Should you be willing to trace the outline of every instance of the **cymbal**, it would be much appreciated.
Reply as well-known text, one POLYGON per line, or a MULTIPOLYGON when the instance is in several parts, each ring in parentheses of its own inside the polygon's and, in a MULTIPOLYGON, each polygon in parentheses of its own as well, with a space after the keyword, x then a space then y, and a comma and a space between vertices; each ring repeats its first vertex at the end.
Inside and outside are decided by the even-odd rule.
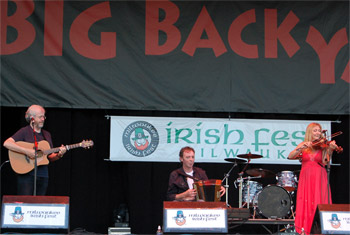
POLYGON ((275 176, 275 173, 269 170, 261 169, 263 168, 253 168, 255 169, 250 169, 246 170, 246 173, 251 176, 261 176, 262 178, 275 176))
POLYGON ((244 159, 234 158, 226 158, 223 160, 230 162, 238 164, 246 163, 248 161, 244 159))
POLYGON ((264 156, 260 155, 248 153, 249 154, 243 154, 237 155, 237 157, 242 158, 250 159, 261 158, 264 156))

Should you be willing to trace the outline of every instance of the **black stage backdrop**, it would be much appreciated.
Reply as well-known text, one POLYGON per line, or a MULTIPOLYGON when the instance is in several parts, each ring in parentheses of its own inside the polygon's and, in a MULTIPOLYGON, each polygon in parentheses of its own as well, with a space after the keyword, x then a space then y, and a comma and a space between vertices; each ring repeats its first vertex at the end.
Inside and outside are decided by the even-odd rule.
MULTIPOLYGON (((334 155, 334 162, 342 165, 331 167, 331 183, 333 203, 342 203, 349 204, 349 115, 336 116, 332 115, 297 115, 287 114, 283 115, 269 114, 225 113, 172 112, 107 110, 71 109, 47 108, 47 119, 44 127, 51 132, 55 146, 80 142, 84 139, 92 139, 95 144, 91 150, 77 149, 68 152, 64 158, 49 165, 50 177, 48 195, 70 196, 70 230, 81 228, 89 232, 102 233, 107 233, 108 227, 113 227, 113 211, 123 203, 127 204, 130 215, 130 226, 133 233, 154 234, 158 224, 162 224, 162 207, 167 188, 169 172, 181 165, 177 163, 112 162, 104 160, 109 158, 109 122, 104 115, 158 116, 223 118, 230 116, 235 118, 284 119, 323 120, 341 121, 340 123, 332 122, 332 132, 343 131, 344 134, 335 138, 338 144, 344 148, 344 153, 334 155)), ((13 134, 16 130, 25 125, 24 114, 27 108, 21 107, 1 107, 1 142, 13 134)), ((2 169, 1 176, 1 196, 16 194, 15 175, 9 164, 5 164, 2 169)), ((222 179, 231 167, 232 163, 216 164, 201 163, 196 165, 205 169, 209 177, 213 179, 222 179)), ((230 177, 229 202, 232 207, 238 207, 238 192, 233 183, 243 166, 239 166, 232 171, 230 177)), ((269 165, 255 164, 247 167, 252 168, 259 167, 277 172, 284 170, 298 171, 301 166, 289 165, 269 165)), ((7 150, 2 146, 1 153, 1 164, 8 159, 7 150)), ((263 180, 264 186, 277 183, 274 178, 263 180)))

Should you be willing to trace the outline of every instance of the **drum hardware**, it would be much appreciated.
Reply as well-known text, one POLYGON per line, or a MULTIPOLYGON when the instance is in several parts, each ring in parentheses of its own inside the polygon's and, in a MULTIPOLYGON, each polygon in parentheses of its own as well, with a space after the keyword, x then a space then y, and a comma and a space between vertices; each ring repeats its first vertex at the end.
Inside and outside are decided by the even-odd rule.
MULTIPOLYGON (((295 219, 294 209, 294 205, 292 197, 290 197, 291 199, 290 203, 291 203, 290 211, 291 215, 287 218, 290 219, 295 219)), ((258 202, 256 198, 255 197, 254 199, 253 210, 253 214, 252 218, 255 219, 257 208, 257 204, 258 202)), ((287 192, 290 193, 291 195, 295 192, 287 192)), ((260 194, 256 195, 257 198, 258 195, 260 194)))
POLYGON ((242 158, 249 159, 247 160, 253 159, 260 158, 264 157, 262 155, 252 154, 250 152, 247 154, 243 154, 237 155, 237 157, 242 158))
POLYGON ((248 161, 244 159, 234 158, 226 158, 223 160, 234 163, 229 172, 225 174, 223 180, 222 178, 222 182, 225 181, 225 185, 224 186, 226 190, 226 205, 227 207, 231 207, 228 202, 228 197, 229 199, 228 193, 229 195, 228 187, 229 189, 229 184, 228 179, 232 170, 239 164, 245 163, 248 161))
POLYGON ((292 203, 291 210, 291 216, 289 218, 295 219, 294 210, 294 208, 293 201, 290 203, 292 203))
POLYGON ((256 205, 254 205, 253 208, 253 219, 255 219, 256 211, 256 205))
MULTIPOLYGON (((250 177, 250 179, 257 178, 265 178, 275 176, 275 173, 269 170, 267 170, 260 168, 256 168, 252 169, 246 170, 246 173, 249 175, 248 180, 248 207, 246 208, 249 208, 250 197, 249 177, 250 177), (253 176, 254 177, 251 177, 249 176, 253 176)), ((254 211, 253 218, 255 218, 256 207, 255 203, 253 203, 254 211)), ((258 194, 259 192, 260 191, 255 192, 258 194)), ((256 198, 252 198, 252 200, 256 200, 254 199, 256 198)), ((256 195, 254 195, 254 197, 258 196, 256 195)))
POLYGON ((245 180, 249 180, 248 181, 251 179, 263 178, 260 176, 252 176, 254 177, 250 176, 248 176, 241 179, 245 180))
POLYGON ((294 192, 292 191, 296 190, 298 181, 296 175, 291 171, 282 171, 278 173, 277 174, 276 178, 277 182, 277 186, 283 187, 285 189, 289 192, 294 192))
POLYGON ((283 218, 287 216, 290 211, 294 219, 293 203, 290 195, 287 190, 280 186, 270 185, 271 186, 266 186, 255 198, 258 200, 254 200, 254 218, 255 216, 255 211, 258 211, 258 213, 267 218, 283 218))
POLYGON ((235 164, 242 164, 247 162, 247 160, 238 158, 226 158, 223 160, 234 163, 235 164))
POLYGON ((275 173, 269 170, 267 170, 260 168, 256 168, 252 169, 246 170, 246 173, 251 176, 262 176, 260 177, 265 178, 275 176, 275 173))
POLYGON ((286 227, 280 230, 279 231, 279 232, 283 232, 287 234, 296 234, 295 228, 294 225, 288 224, 286 225, 288 226, 284 226, 286 227))
MULTIPOLYGON (((239 174, 238 172, 239 177, 235 182, 237 181, 239 184, 239 208, 243 208, 242 203, 242 196, 243 184, 242 186, 243 182, 243 177, 242 177, 251 160, 252 159, 248 158, 248 161, 243 169, 239 174)), ((243 155, 239 155, 237 156, 241 156, 243 155)), ((236 188, 236 183, 235 186, 236 188)))
POLYGON ((252 208, 252 217, 254 220, 258 214, 269 219, 286 218, 295 218, 293 198, 294 192, 293 187, 296 188, 290 181, 297 182, 296 176, 292 175, 289 171, 280 172, 277 177, 275 173, 272 171, 259 168, 255 168, 243 171, 250 176, 244 177, 242 171, 234 183, 234 184, 237 189, 236 182, 238 182, 240 186, 240 193, 239 197, 240 201, 240 208, 246 207, 248 208, 252 208), (277 185, 270 185, 263 188, 261 184, 252 179, 273 177, 274 176, 284 182, 277 185), (241 205, 242 200, 245 204, 241 205), (289 188, 292 184, 293 188, 289 188))
MULTIPOLYGON (((243 181, 247 179, 247 180, 246 184, 243 185, 247 186, 245 188, 246 190, 243 189, 244 192, 247 197, 245 200, 245 202, 242 206, 242 208, 247 205, 247 208, 249 208, 251 203, 252 205, 254 204, 253 202, 255 195, 259 193, 262 188, 262 184, 259 183, 255 181, 251 181, 251 179, 261 178, 261 176, 259 176, 253 177, 249 176, 241 179, 243 180, 243 181), (254 194, 252 198, 251 197, 251 191, 252 189, 254 194)), ((243 195, 241 199, 243 202, 243 195)))
POLYGON ((242 205, 242 190, 243 176, 242 178, 243 173, 241 173, 243 172, 239 173, 239 176, 234 183, 234 184, 237 189, 236 182, 240 183, 239 184, 239 208, 243 208, 242 205))

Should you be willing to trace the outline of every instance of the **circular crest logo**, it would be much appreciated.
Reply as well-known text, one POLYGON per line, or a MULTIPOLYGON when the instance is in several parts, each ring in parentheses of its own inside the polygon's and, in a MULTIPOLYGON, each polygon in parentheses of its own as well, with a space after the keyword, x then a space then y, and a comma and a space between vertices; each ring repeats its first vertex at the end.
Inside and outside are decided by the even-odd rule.
POLYGON ((126 127, 123 133, 123 144, 126 150, 131 154, 137 157, 145 157, 151 154, 155 151, 158 146, 159 142, 159 136, 158 132, 155 127, 151 124, 147 122, 143 121, 137 121, 132 123, 126 127))

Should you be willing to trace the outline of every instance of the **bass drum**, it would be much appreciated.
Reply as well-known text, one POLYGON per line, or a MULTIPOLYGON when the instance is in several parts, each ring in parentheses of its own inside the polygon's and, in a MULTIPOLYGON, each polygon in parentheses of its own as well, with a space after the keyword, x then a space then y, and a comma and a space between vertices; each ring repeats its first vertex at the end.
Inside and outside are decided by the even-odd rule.
POLYGON ((262 215, 267 218, 282 218, 286 217, 291 210, 292 203, 290 195, 284 188, 277 186, 272 185, 266 187, 258 194, 256 204, 258 213, 262 215))

